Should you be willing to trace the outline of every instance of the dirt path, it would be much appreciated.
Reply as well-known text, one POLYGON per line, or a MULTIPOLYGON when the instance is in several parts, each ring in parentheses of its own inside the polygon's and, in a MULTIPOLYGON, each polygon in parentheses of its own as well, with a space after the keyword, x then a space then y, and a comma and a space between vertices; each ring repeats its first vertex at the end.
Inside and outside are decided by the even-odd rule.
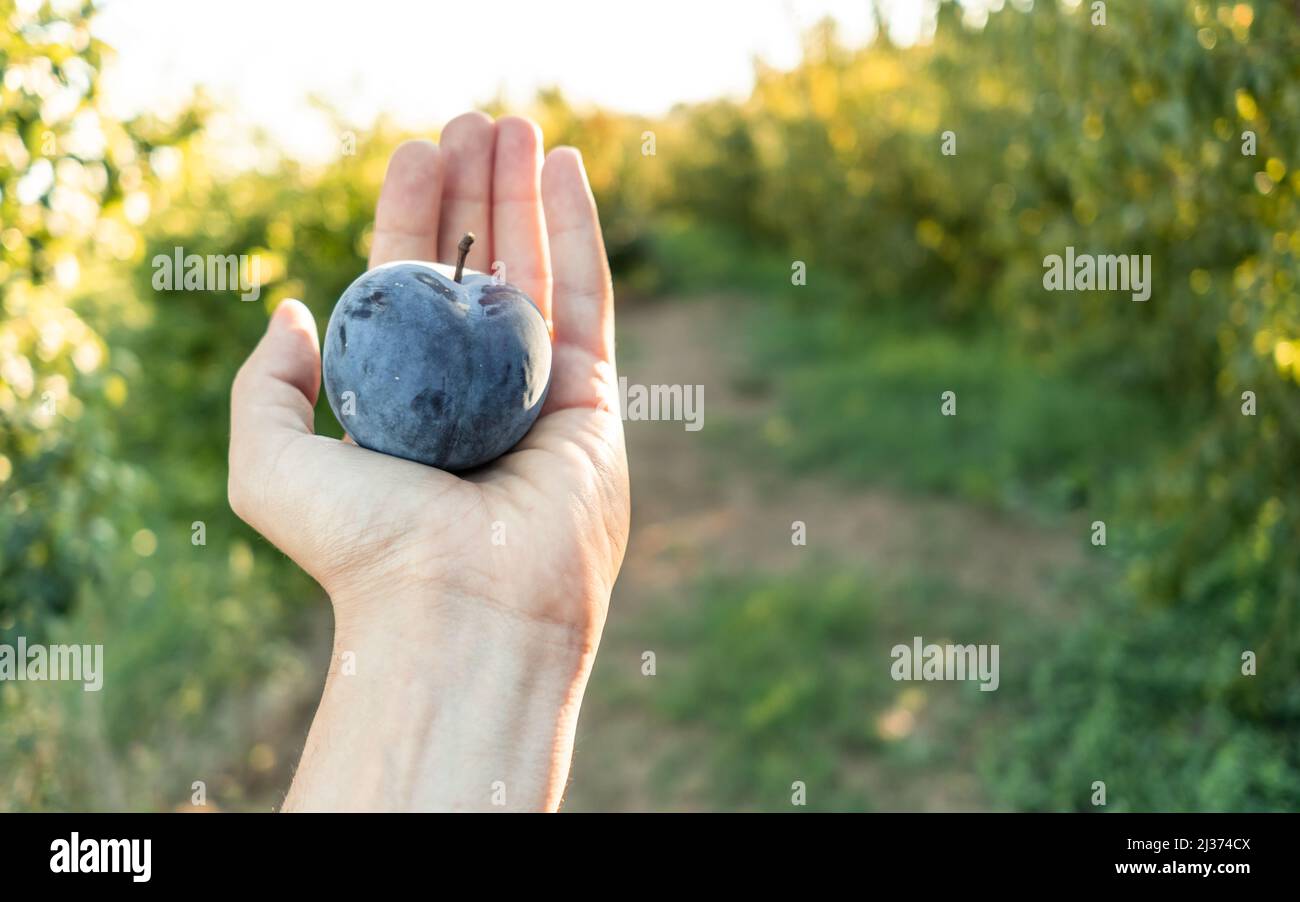
MULTIPOLYGON (((644 644, 642 627, 668 599, 689 597, 691 584, 706 570, 756 575, 785 573, 805 563, 810 550, 888 575, 920 566, 942 571, 963 587, 1017 604, 1048 604, 1053 573, 1078 563, 1081 553, 1077 532, 1050 530, 956 502, 903 496, 884 490, 849 491, 829 480, 800 479, 774 489, 740 461, 729 460, 699 432, 687 432, 679 422, 628 422, 626 426, 633 495, 633 529, 626 560, 613 598, 609 622, 581 721, 567 810, 689 810, 701 805, 689 780, 676 782, 666 798, 662 787, 652 788, 650 776, 671 745, 684 739, 681 728, 658 722, 644 708, 610 696, 606 675, 637 673, 644 644), (789 539, 795 519, 807 523, 808 547, 794 546, 789 539)), ((712 416, 738 419, 767 417, 772 404, 735 390, 744 359, 743 312, 733 300, 702 299, 689 302, 659 301, 627 306, 619 312, 619 371, 631 383, 705 385, 705 432, 712 416)), ((983 803, 971 777, 955 773, 906 798, 908 807, 944 809, 978 807, 983 803)), ((889 776, 871 773, 870 762, 859 763, 867 783, 884 783, 889 776)))
MULTIPOLYGON (((881 489, 850 492, 826 479, 796 480, 775 494, 739 461, 721 460, 699 432, 689 432, 676 423, 628 422, 626 426, 634 505, 633 533, 616 600, 629 608, 696 573, 701 564, 752 567, 761 547, 761 567, 777 573, 801 565, 808 551, 789 542, 792 520, 808 524, 810 545, 837 557, 849 556, 874 567, 923 556, 957 576, 960 583, 977 589, 999 588, 1020 596, 1041 596, 1042 581, 1052 570, 1079 561, 1078 539, 957 502, 905 496, 881 489), (935 532, 937 523, 945 523, 945 536, 935 532)), ((705 385, 705 410, 734 418, 763 418, 773 412, 771 403, 738 393, 734 385, 746 351, 736 301, 649 302, 620 313, 620 370, 631 382, 705 385)))

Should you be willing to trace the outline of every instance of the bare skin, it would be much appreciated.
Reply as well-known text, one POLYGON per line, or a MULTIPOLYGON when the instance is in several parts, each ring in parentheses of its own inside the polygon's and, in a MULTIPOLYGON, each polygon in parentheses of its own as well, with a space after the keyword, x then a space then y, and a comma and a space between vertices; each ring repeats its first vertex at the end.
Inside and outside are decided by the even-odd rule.
POLYGON ((507 278, 537 302, 552 329, 552 386, 542 416, 516 450, 465 478, 314 434, 313 409, 321 383, 320 341, 310 312, 298 301, 283 302, 233 384, 229 498, 234 511, 318 581, 332 599, 335 621, 334 661, 284 810, 555 810, 563 797, 580 705, 627 542, 630 501, 614 356, 613 293, 596 209, 578 151, 558 147, 543 159, 541 132, 532 121, 471 113, 449 122, 438 144, 408 141, 393 153, 377 208, 370 266, 410 259, 454 264, 465 232, 477 235, 466 266, 488 273, 501 260, 507 278))

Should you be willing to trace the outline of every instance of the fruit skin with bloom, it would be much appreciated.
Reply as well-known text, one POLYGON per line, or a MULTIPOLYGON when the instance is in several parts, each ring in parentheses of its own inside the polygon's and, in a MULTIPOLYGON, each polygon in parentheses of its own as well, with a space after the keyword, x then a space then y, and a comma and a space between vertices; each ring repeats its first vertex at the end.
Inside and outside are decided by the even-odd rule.
POLYGON ((451 266, 405 260, 378 267, 357 278, 340 297, 328 323, 323 350, 324 386, 330 406, 348 434, 360 446, 449 471, 463 471, 486 464, 512 449, 537 421, 550 385, 551 339, 542 314, 530 298, 513 285, 471 270, 453 277, 451 266))

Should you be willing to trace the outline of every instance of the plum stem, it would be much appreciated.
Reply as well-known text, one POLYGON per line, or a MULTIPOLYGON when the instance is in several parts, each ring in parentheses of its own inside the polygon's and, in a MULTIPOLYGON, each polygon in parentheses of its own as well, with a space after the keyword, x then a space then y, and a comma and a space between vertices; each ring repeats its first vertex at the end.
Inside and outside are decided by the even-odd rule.
POLYGON ((464 265, 471 246, 475 242, 475 237, 473 233, 469 231, 460 241, 458 247, 459 252, 454 277, 454 282, 461 283, 464 265))

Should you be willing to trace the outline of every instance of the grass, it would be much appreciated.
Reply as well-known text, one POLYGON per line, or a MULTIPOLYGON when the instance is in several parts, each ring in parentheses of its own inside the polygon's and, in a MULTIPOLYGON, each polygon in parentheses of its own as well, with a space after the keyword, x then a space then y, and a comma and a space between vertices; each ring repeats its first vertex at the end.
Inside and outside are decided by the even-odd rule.
POLYGON ((657 672, 654 677, 626 676, 616 690, 622 705, 642 708, 644 715, 680 733, 653 770, 659 794, 677 796, 675 784, 691 775, 698 803, 711 808, 789 811, 795 781, 806 785, 807 810, 888 810, 942 807, 984 807, 992 803, 972 778, 979 760, 1022 698, 1044 625, 1022 615, 1016 600, 983 596, 960 589, 917 568, 889 577, 852 568, 841 561, 821 561, 786 577, 714 575, 694 586, 689 597, 638 628, 647 648, 656 649, 657 672), (890 649, 919 635, 928 643, 997 643, 1001 649, 1001 689, 981 693, 975 683, 893 681, 890 649))
POLYGON ((0 797, 0 810, 165 810, 189 806, 195 781, 202 783, 207 802, 225 810, 269 808, 282 797, 301 738, 300 705, 314 701, 328 645, 313 627, 316 620, 298 601, 278 555, 212 534, 208 546, 190 545, 188 523, 161 535, 157 553, 138 561, 133 580, 105 587, 106 604, 82 604, 54 628, 48 642, 103 645, 103 689, 97 692, 83 692, 80 682, 6 683, 0 686, 0 766, 11 778, 0 797), (196 566, 198 560, 219 562, 212 566, 196 566))

